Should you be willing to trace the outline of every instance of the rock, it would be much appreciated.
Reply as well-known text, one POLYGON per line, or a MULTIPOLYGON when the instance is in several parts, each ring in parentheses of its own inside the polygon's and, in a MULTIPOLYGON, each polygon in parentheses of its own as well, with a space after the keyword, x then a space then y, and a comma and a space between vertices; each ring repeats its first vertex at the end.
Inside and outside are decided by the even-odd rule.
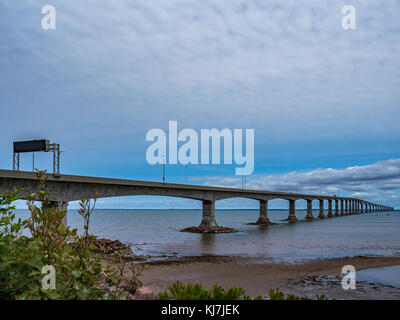
POLYGON ((187 228, 186 228, 180 231, 182 232, 201 233, 206 233, 204 234, 211 233, 229 233, 240 232, 237 230, 232 228, 224 227, 220 227, 220 226, 208 228, 194 227, 195 226, 187 228))
POLYGON ((154 294, 154 293, 151 288, 147 287, 142 287, 138 289, 137 289, 135 294, 138 295, 150 294, 154 294))
POLYGON ((156 298, 156 297, 152 289, 148 287, 142 287, 137 289, 134 296, 135 296, 135 299, 140 300, 152 300, 156 298))
POLYGON ((93 240, 92 244, 93 244, 95 248, 95 252, 105 254, 112 254, 116 251, 119 250, 123 252, 125 254, 131 254, 133 253, 130 247, 129 246, 122 243, 118 240, 113 240, 101 238, 100 238, 93 240))

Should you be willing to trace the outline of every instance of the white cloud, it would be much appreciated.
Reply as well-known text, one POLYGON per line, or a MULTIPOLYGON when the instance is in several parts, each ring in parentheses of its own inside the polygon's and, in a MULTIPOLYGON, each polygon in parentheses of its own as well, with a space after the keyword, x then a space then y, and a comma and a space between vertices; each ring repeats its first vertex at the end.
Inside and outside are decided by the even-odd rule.
MULTIPOLYGON (((295 171, 284 174, 253 177, 247 179, 246 187, 249 189, 311 193, 346 195, 373 200, 380 203, 385 200, 389 200, 391 204, 397 199, 397 195, 396 191, 400 189, 400 159, 393 159, 389 160, 381 161, 370 165, 349 167, 343 169, 321 168, 305 172, 297 172, 295 171)), ((204 184, 209 185, 240 188, 242 184, 241 178, 209 177, 204 184)))
MULTIPOLYGON (((376 7, 381 1, 354 1, 359 13, 358 30, 352 33, 341 30, 341 2, 318 3, 307 1, 204 0, 162 0, 126 2, 116 1, 100 5, 95 0, 86 0, 72 4, 56 1, 58 24, 53 34, 46 34, 39 28, 34 28, 40 3, 31 3, 27 6, 6 1, 4 11, 25 17, 21 22, 14 15, 5 38, 10 41, 0 47, 1 53, 17 51, 24 54, 16 58, 23 68, 11 68, 9 55, 1 54, 0 65, 5 71, 24 78, 27 85, 39 92, 32 94, 40 97, 41 105, 36 107, 47 116, 69 113, 84 114, 85 121, 75 118, 77 125, 81 125, 89 118, 90 123, 109 123, 99 134, 122 134, 133 129, 121 119, 136 120, 135 130, 158 127, 171 117, 185 120, 185 126, 207 125, 218 126, 222 117, 226 125, 257 128, 260 136, 277 139, 310 138, 314 136, 326 137, 349 133, 360 136, 373 132, 378 133, 398 132, 394 117, 389 115, 397 112, 400 44, 396 12, 400 8, 397 1, 387 1, 383 7, 376 7), (47 86, 56 102, 43 103, 47 86), (336 127, 334 132, 326 127, 336 127)), ((18 113, 27 108, 25 104, 14 108, 18 113)))

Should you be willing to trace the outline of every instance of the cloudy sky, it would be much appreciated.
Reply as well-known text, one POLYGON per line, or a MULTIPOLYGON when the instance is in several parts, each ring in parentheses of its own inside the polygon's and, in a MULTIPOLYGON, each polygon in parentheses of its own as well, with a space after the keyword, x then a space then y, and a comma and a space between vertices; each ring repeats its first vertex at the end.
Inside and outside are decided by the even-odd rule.
MULTIPOLYGON (((255 170, 247 179, 247 188, 254 188, 349 195, 400 207, 400 125, 400 2, 395 0, 334 0, 330 1, 304 0, 158 0, 108 1, 82 0, 73 3, 59 0, 28 1, 1 0, 0 5, 0 131, 0 168, 12 169, 12 141, 46 138, 62 145, 61 173, 160 181, 163 167, 146 163, 146 132, 153 128, 168 129, 168 120, 177 120, 180 128, 255 129, 255 170), (56 30, 42 30, 42 7, 48 3, 56 8, 56 30), (356 7, 356 30, 344 30, 341 25, 343 4, 356 7)), ((167 165, 167 182, 184 182, 213 185, 241 186, 241 178, 236 176, 233 165, 167 165)), ((198 202, 170 198, 130 197, 101 200, 99 208, 198 207, 198 202)), ((255 203, 240 198, 222 201, 222 207, 257 207, 255 203)), ((35 155, 35 167, 51 169, 51 155, 43 153, 35 155)), ((32 154, 22 154, 21 169, 32 170, 32 154)))

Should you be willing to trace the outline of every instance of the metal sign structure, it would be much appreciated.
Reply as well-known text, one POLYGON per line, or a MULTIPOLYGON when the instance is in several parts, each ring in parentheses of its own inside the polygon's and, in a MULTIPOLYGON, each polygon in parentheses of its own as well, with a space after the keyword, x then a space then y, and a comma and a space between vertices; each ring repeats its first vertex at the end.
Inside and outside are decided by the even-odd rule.
POLYGON ((51 143, 46 139, 42 139, 40 140, 34 140, 14 142, 13 145, 13 171, 19 171, 20 157, 20 153, 33 152, 53 152, 53 176, 59 176, 60 160, 60 144, 55 143, 51 143))

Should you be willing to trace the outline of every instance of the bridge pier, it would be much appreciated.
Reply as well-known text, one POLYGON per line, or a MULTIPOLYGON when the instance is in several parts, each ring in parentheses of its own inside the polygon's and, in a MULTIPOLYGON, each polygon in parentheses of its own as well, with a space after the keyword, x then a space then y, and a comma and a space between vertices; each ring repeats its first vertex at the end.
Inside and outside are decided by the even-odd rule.
POLYGON ((287 219, 286 220, 290 222, 296 222, 298 220, 295 214, 295 200, 289 200, 289 215, 287 219))
POLYGON ((255 224, 260 225, 270 225, 272 224, 269 219, 268 216, 268 201, 266 200, 260 200, 259 213, 259 217, 255 224))
POLYGON ((335 199, 335 215, 336 217, 340 216, 339 211, 339 200, 337 199, 335 199))
POLYGON ((328 199, 328 215, 326 216, 331 217, 333 217, 332 206, 332 200, 330 199, 328 199))
POLYGON ((307 211, 306 220, 311 221, 315 218, 314 217, 312 213, 312 200, 308 199, 307 200, 307 211))
POLYGON ((239 232, 236 229, 219 226, 216 222, 215 217, 215 200, 202 200, 202 221, 198 227, 191 227, 181 230, 181 232, 204 233, 226 233, 239 232))
POLYGON ((342 198, 340 201, 340 208, 341 206, 340 211, 340 215, 343 216, 345 215, 344 210, 344 201, 342 198))
POLYGON ((199 226, 200 229, 208 230, 219 227, 216 222, 215 217, 215 201, 213 201, 203 200, 202 216, 202 220, 200 225, 199 226))
POLYGON ((319 213, 318 217, 321 219, 324 219, 325 218, 324 211, 324 200, 320 199, 319 202, 319 213))
MULTIPOLYGON (((54 209, 58 208, 63 211, 67 211, 68 203, 69 202, 63 201, 50 201, 45 205, 44 205, 43 209, 54 209)), ((62 221, 63 225, 67 225, 67 213, 66 213, 62 221)))

